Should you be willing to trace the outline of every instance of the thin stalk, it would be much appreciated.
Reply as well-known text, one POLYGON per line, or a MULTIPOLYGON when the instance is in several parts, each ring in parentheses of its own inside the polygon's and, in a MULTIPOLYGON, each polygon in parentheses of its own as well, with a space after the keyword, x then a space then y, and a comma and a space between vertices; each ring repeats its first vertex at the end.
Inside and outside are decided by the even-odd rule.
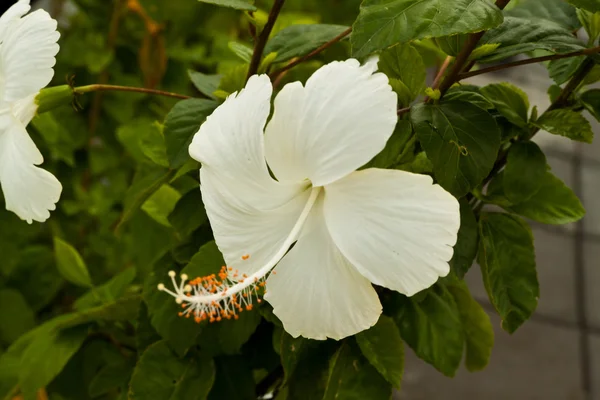
POLYGON ((334 44, 340 41, 351 33, 352 29, 351 27, 346 30, 337 36, 306 55, 298 58, 288 64, 280 69, 270 74, 270 76, 274 81, 278 79, 281 75, 290 69, 303 62, 311 58, 325 50, 330 47, 334 44))
POLYGON ((268 17, 267 22, 255 43, 254 49, 250 63, 246 80, 247 80, 253 75, 257 73, 267 41, 285 1, 286 0, 275 0, 268 17))
POLYGON ((600 53, 600 46, 591 48, 564 54, 557 54, 533 58, 508 63, 485 68, 476 71, 461 73, 458 78, 460 80, 479 75, 502 70, 524 65, 532 64, 541 62, 561 59, 594 54, 600 53))
POLYGON ((94 84, 90 85, 72 88, 75 94, 81 94, 93 92, 115 91, 126 92, 133 92, 168 97, 182 99, 189 99, 190 96, 159 90, 145 88, 135 87, 120 86, 116 85, 102 84, 94 84))

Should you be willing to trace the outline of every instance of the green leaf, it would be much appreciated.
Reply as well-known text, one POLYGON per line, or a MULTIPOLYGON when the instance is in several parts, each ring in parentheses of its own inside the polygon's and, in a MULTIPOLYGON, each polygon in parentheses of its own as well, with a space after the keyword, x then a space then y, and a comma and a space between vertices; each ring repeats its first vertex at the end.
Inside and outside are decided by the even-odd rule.
POLYGON ((252 371, 242 356, 226 356, 224 357, 219 357, 215 359, 216 369, 216 375, 212 389, 208 397, 209 400, 222 400, 226 399, 245 400, 256 400, 255 386, 253 378, 252 371))
POLYGON ((592 13, 588 11, 580 9, 577 9, 577 16, 581 22, 587 33, 589 38, 588 43, 592 44, 596 42, 596 41, 600 35, 600 12, 592 13))
POLYGON ((120 220, 116 228, 118 232, 125 223, 129 221, 134 214, 150 196, 156 192, 163 184, 169 181, 174 176, 176 171, 161 168, 159 169, 152 169, 147 174, 145 172, 138 172, 137 177, 134 182, 127 190, 124 201, 124 210, 120 220))
POLYGON ((217 74, 215 75, 209 75, 198 72, 192 70, 188 70, 188 74, 193 84, 199 92, 208 97, 214 100, 218 99, 212 94, 218 89, 222 76, 217 74))
POLYGON ((478 261, 481 267, 484 283, 490 300, 502 319, 502 328, 511 334, 529 318, 537 306, 539 293, 532 233, 526 223, 517 217, 506 214, 485 212, 480 216, 480 233, 481 237, 478 261))
POLYGON ((314 50, 338 36, 348 29, 348 26, 321 24, 309 24, 305 25, 292 25, 283 29, 275 34, 267 43, 264 52, 265 55, 276 52, 276 56, 273 62, 284 62, 296 57, 304 56, 314 50))
POLYGON ((76 249, 69 244, 58 237, 54 237, 54 246, 57 268, 63 277, 70 282, 76 285, 84 287, 92 287, 92 282, 87 268, 84 261, 76 249))
POLYGON ((573 140, 588 143, 592 143, 594 134, 588 120, 580 113, 566 109, 559 109, 545 112, 537 121, 533 122, 534 125, 553 134, 564 136, 573 140))
MULTIPOLYGON (((89 385, 89 393, 90 397, 97 397, 108 394, 115 389, 123 388, 127 388, 134 367, 131 362, 123 360, 122 362, 107 365, 98 372, 91 381, 89 385)), ((123 390, 126 392, 127 389, 123 390)))
POLYGON ((542 19, 510 17, 506 16, 502 25, 494 29, 489 30, 483 37, 480 44, 501 44, 492 54, 487 55, 477 61, 486 63, 502 60, 518 54, 529 52, 536 50, 545 50, 557 54, 563 54, 580 50, 585 48, 584 44, 571 34, 571 31, 558 24, 548 20, 542 19))
POLYGON ((206 399, 215 379, 215 367, 213 361, 208 357, 190 355, 182 359, 178 358, 169 348, 165 341, 160 341, 149 346, 140 358, 132 375, 128 397, 129 400, 149 400, 206 399))
POLYGON ((468 36, 467 34, 458 34, 456 35, 448 36, 437 38, 436 37, 435 42, 447 55, 451 56, 456 57, 464 46, 468 36))
POLYGON ((396 388, 399 389, 401 384, 404 367, 404 354, 403 343, 398 328, 392 319, 386 316, 382 315, 375 326, 356 335, 356 340, 362 353, 384 378, 396 388))
POLYGON ((188 151, 189 146, 195 133, 197 133, 201 125, 209 114, 215 109, 218 103, 214 101, 202 99, 187 99, 179 102, 173 107, 165 119, 163 132, 165 139, 167 156, 172 169, 178 168, 185 164, 190 158, 188 151))
POLYGON ((167 340, 170 346, 181 356, 185 354, 189 348, 193 346, 202 328, 192 320, 180 317, 178 314, 181 310, 181 306, 176 303, 174 298, 164 292, 158 290, 157 285, 162 282, 171 287, 168 271, 171 268, 169 264, 157 266, 146 280, 144 287, 144 300, 148 307, 151 323, 161 337, 167 340))
POLYGON ((579 8, 584 9, 591 12, 600 12, 600 1, 598 0, 567 0, 569 3, 579 8))
POLYGON ((156 122, 150 125, 145 131, 143 136, 139 140, 140 148, 145 156, 156 164, 165 168, 169 166, 166 152, 164 135, 163 134, 162 127, 156 122))
POLYGON ((255 11, 258 9, 253 5, 253 1, 247 0, 197 0, 203 3, 211 4, 219 6, 231 8, 239 10, 250 11, 255 11))
POLYGON ((494 105, 484 96, 480 92, 479 87, 467 85, 463 85, 450 88, 442 100, 442 102, 454 102, 458 101, 470 103, 479 107, 485 110, 493 109, 494 105))
POLYGON ((167 227, 171 226, 168 217, 174 209, 177 203, 181 197, 180 193, 168 184, 164 184, 142 204, 141 209, 147 213, 150 217, 160 224, 167 227))
POLYGON ((541 186, 535 195, 523 202, 504 207, 513 212, 541 223, 557 225, 578 221, 585 215, 585 210, 575 193, 550 172, 547 172, 541 180, 541 186))
POLYGON ((232 41, 228 43, 229 49, 237 56, 243 61, 249 63, 252 57, 253 52, 252 48, 244 44, 232 41))
POLYGON ((137 349, 139 354, 143 353, 150 345, 160 340, 162 340, 151 324, 150 318, 148 314, 148 308, 143 301, 140 305, 137 319, 135 340, 137 349))
POLYGON ((419 295, 410 298, 394 293, 394 320, 398 326, 402 337, 421 359, 432 365, 446 376, 454 376, 461 362, 465 338, 458 308, 453 296, 442 286, 435 286, 419 295))
POLYGON ((19 374, 19 385, 25 400, 35 400, 37 390, 44 387, 52 381, 62 370, 71 357, 78 351, 87 336, 87 328, 82 326, 69 329, 62 331, 54 331, 47 335, 37 335, 29 345, 23 354, 20 365, 19 374))
POLYGON ((22 294, 14 289, 7 288, 5 289, 0 289, 0 322, 0 344, 9 345, 19 338, 23 334, 32 329, 35 325, 35 314, 26 301, 22 294))
POLYGON ((468 370, 472 372, 484 369, 489 362, 494 342, 494 331, 489 317, 478 302, 472 297, 466 284, 462 281, 454 280, 451 284, 447 285, 448 289, 455 299, 458 308, 465 333, 465 339, 466 351, 465 364, 468 370))
POLYGON ((512 123, 523 128, 527 126, 529 107, 529 101, 526 93, 517 87, 509 83, 499 83, 497 84, 491 84, 481 88, 480 91, 494 106, 500 113, 512 123))
POLYGON ((415 138, 412 134, 412 126, 410 122, 406 120, 399 120, 393 134, 388 140, 384 149, 362 168, 377 168, 386 169, 398 164, 410 161, 414 150, 415 138))
POLYGON ((559 24, 570 31, 574 31, 581 27, 581 25, 577 17, 575 8, 567 3, 563 0, 521 0, 512 8, 504 12, 506 16, 515 17, 519 17, 529 19, 544 19, 559 24))
POLYGON ((330 368, 330 373, 325 394, 322 400, 360 400, 365 399, 380 400, 386 400, 391 399, 392 387, 362 355, 359 348, 350 340, 346 340, 332 358, 330 368))
POLYGON ((425 90, 426 73, 426 69, 421 56, 417 50, 409 44, 400 44, 382 52, 379 59, 378 66, 380 71, 386 74, 389 78, 397 80, 403 83, 409 91, 410 97, 402 102, 404 106, 407 106, 421 94, 425 90), (410 63, 405 61, 410 59, 410 63))
POLYGON ((411 114, 411 118, 416 134, 428 157, 433 163, 435 176, 440 185, 457 197, 461 197, 478 185, 487 176, 494 164, 500 145, 500 132, 493 117, 484 110, 472 104, 461 102, 449 102, 436 105, 427 105, 423 104, 413 107, 411 114))
POLYGON ((281 339, 279 345, 279 352, 281 356, 281 364, 285 373, 285 381, 287 381, 294 373, 299 362, 306 351, 314 350, 315 346, 314 341, 301 337, 295 338, 283 331, 281 335, 281 339))
POLYGON ((585 59, 585 56, 579 57, 572 57, 550 61, 548 64, 548 69, 550 76, 555 82, 557 85, 561 85, 569 80, 574 74, 578 69, 585 59))
POLYGON ((181 237, 185 237, 189 235, 206 222, 207 218, 206 211, 203 204, 200 190, 196 188, 187 193, 178 201, 170 215, 168 217, 169 222, 175 229, 181 237))
POLYGON ((412 0, 364 0, 361 5, 359 15, 353 26, 351 38, 353 57, 362 57, 374 52, 388 47, 398 42, 403 43, 418 39, 446 36, 461 33, 475 32, 489 29, 501 24, 503 19, 502 12, 493 4, 487 0, 457 0, 450 2, 443 0, 423 0, 416 2, 412 0))
POLYGON ((455 243, 453 256, 449 263, 452 269, 457 276, 462 279, 471 267, 477 254, 479 237, 478 224, 471 205, 464 199, 459 200, 461 221, 456 244, 455 243))
POLYGON ((503 188, 506 196, 511 202, 518 203, 527 200, 536 194, 540 189, 547 173, 547 168, 546 157, 540 148, 534 142, 515 142, 510 148, 507 159, 507 163, 503 175, 503 188))
POLYGON ((113 302, 124 294, 131 283, 132 283, 136 276, 136 268, 130 267, 113 277, 103 285, 93 288, 88 292, 74 302, 74 308, 78 310, 83 310, 102 305, 108 303, 113 302))
POLYGON ((600 89, 593 89, 585 91, 581 94, 580 99, 585 108, 596 118, 596 120, 600 121, 600 89))

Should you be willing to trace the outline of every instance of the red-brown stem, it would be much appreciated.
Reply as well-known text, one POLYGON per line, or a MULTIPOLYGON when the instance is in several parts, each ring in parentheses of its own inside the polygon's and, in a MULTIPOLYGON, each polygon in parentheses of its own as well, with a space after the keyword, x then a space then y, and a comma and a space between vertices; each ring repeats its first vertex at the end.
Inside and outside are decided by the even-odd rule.
POLYGON ((285 0, 275 0, 273 6, 270 11, 267 22, 255 43, 254 49, 248 70, 246 81, 253 75, 257 73, 267 41, 274 26, 278 16, 284 4, 285 0))
POLYGON ((91 85, 77 87, 73 89, 74 93, 79 94, 94 92, 112 91, 131 92, 142 93, 146 94, 163 96, 181 99, 187 99, 191 97, 189 96, 175 93, 152 89, 135 87, 130 87, 113 85, 103 84, 93 84, 91 85))
POLYGON ((600 46, 591 48, 564 54, 557 54, 533 58, 503 64, 485 68, 476 71, 461 73, 459 76, 459 80, 483 74, 520 66, 525 65, 554 60, 600 53, 600 46))
POLYGON ((270 74, 271 79, 275 81, 279 78, 280 75, 299 64, 311 58, 320 53, 350 34, 352 30, 351 27, 346 30, 337 36, 306 55, 298 58, 294 60, 285 66, 278 70, 270 74))

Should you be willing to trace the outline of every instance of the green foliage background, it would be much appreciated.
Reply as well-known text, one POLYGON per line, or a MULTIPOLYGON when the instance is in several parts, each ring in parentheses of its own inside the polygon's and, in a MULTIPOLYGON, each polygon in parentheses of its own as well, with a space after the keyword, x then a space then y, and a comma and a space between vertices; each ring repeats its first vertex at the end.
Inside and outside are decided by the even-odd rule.
POLYGON ((511 84, 439 86, 426 90, 426 67, 439 67, 447 56, 461 56, 476 32, 487 30, 464 60, 479 69, 521 53, 531 57, 572 53, 595 47, 600 30, 599 0, 513 0, 504 12, 488 0, 426 0, 411 8, 408 0, 287 0, 270 36, 259 71, 272 73, 297 57, 303 56, 353 26, 353 35, 282 74, 279 84, 305 79, 320 66, 330 61, 380 53, 380 70, 387 74, 403 108, 397 128, 386 148, 368 165, 430 174, 461 201, 461 228, 450 275, 412 298, 378 288, 385 312, 374 328, 342 341, 316 341, 288 336, 265 302, 255 311, 241 314, 240 320, 202 326, 177 316, 178 308, 171 298, 155 289, 171 268, 195 276, 215 272, 224 262, 215 246, 198 189, 198 164, 187 156, 187 145, 202 122, 227 95, 243 87, 253 49, 253 36, 263 28, 273 2, 236 0, 73 0, 75 7, 65 7, 61 0, 52 3, 61 23, 60 47, 53 85, 108 84, 158 89, 193 97, 182 101, 169 97, 111 91, 80 94, 72 103, 38 115, 28 129, 45 157, 44 167, 57 176, 65 188, 57 209, 46 223, 28 225, 0 206, 0 399, 48 397, 54 400, 116 399, 253 399, 273 391, 279 399, 387 399, 402 382, 404 343, 445 375, 453 376, 463 361, 469 371, 481 370, 487 365, 494 339, 489 319, 461 279, 477 258, 488 294, 507 331, 513 333, 535 310, 539 295, 532 236, 525 219, 558 225, 580 219, 585 211, 572 191, 552 174, 540 149, 530 139, 540 129, 588 143, 594 136, 581 111, 586 108, 597 118, 600 114, 600 91, 585 89, 600 78, 593 51, 546 62, 556 85, 548 90, 554 103, 549 113, 531 109, 526 94, 511 84), (486 203, 502 207, 503 213, 486 211, 486 203), (572 35, 586 30, 587 42, 572 35), (436 101, 422 102, 425 92, 436 101))

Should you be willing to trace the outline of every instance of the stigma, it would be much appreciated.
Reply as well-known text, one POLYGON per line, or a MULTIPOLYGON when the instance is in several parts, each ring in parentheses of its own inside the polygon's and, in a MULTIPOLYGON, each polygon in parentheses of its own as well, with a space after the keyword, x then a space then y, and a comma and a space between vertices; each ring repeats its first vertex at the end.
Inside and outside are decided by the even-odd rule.
POLYGON ((240 312, 253 310, 254 302, 261 303, 265 291, 265 276, 248 276, 230 267, 222 266, 218 274, 213 274, 189 280, 187 274, 181 274, 178 284, 175 271, 169 271, 173 286, 173 290, 167 289, 163 283, 158 285, 158 290, 166 292, 175 298, 176 303, 181 305, 182 310, 177 315, 187 318, 193 318, 196 323, 207 321, 211 323, 233 319, 238 320, 240 312))

